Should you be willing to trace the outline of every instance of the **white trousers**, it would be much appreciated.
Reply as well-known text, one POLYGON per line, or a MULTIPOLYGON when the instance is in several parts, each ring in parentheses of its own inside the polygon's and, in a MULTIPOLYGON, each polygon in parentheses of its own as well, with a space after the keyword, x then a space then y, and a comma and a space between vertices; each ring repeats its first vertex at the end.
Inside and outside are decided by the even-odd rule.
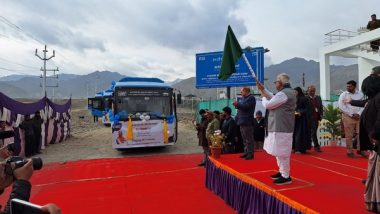
POLYGON ((276 158, 278 167, 279 167, 279 172, 281 173, 282 177, 287 178, 290 176, 290 156, 286 157, 287 156, 280 156, 282 157, 277 156, 276 158))

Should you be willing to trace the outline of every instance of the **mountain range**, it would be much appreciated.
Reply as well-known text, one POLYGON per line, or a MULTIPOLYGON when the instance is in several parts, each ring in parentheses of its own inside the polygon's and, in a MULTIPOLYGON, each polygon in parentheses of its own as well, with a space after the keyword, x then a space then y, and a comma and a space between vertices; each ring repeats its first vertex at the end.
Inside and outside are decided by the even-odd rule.
MULTIPOLYGON (((52 97, 54 92, 54 97, 59 98, 68 98, 66 97, 81 98, 92 97, 97 92, 104 90, 109 89, 112 81, 121 79, 126 76, 116 72, 106 71, 96 71, 85 75, 67 74, 60 74, 56 80, 52 82, 52 78, 47 78, 47 86, 56 86, 58 82, 58 87, 47 87, 48 97, 52 97)), ((265 79, 264 83, 266 87, 273 90, 273 82, 278 74, 285 72, 290 75, 292 87, 303 86, 303 73, 305 80, 305 86, 313 84, 319 88, 319 63, 312 60, 306 60, 302 58, 293 58, 280 63, 269 66, 264 69, 265 79)), ((21 75, 12 75, 8 76, 0 77, 0 91, 10 97, 15 98, 40 98, 42 94, 42 88, 40 87, 42 80, 39 76, 21 75)), ((340 90, 345 90, 345 85, 348 80, 353 80, 357 81, 358 77, 358 67, 356 64, 347 66, 340 65, 338 66, 332 65, 330 69, 331 71, 331 91, 336 94, 340 94, 340 90)), ((216 98, 217 93, 225 89, 195 89, 195 76, 187 79, 177 79, 172 82, 166 82, 182 92, 182 96, 190 95, 194 95, 203 99, 216 98)))

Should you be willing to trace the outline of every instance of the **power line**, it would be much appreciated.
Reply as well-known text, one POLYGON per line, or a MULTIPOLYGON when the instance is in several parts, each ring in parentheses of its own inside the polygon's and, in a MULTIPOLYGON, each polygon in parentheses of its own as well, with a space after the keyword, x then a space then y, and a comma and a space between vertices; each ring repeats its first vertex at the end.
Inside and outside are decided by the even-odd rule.
POLYGON ((20 72, 22 71, 7 68, 1 67, 0 66, 0 70, 4 70, 9 71, 20 74, 26 75, 30 75, 31 74, 20 72))
MULTIPOLYGON (((13 23, 8 19, 3 16, 0 15, 0 22, 1 22, 20 32, 27 36, 36 42, 38 42, 40 44, 44 45, 47 43, 45 42, 40 40, 35 37, 31 34, 27 32, 20 27, 13 23)), ((64 59, 71 61, 68 57, 67 57, 61 53, 56 53, 64 59)), ((0 36, 3 36, 9 39, 12 39, 7 36, 3 35, 0 34, 0 36)), ((95 68, 99 67, 95 65, 96 64, 91 63, 95 68)), ((54 45, 53 46, 54 48, 54 45)))
POLYGON ((31 38, 41 44, 43 44, 45 43, 41 41, 36 38, 32 35, 25 31, 15 24, 10 21, 6 18, 0 15, 0 21, 17 30, 23 32, 23 33, 31 38))
MULTIPOLYGON (((44 45, 47 43, 36 38, 32 35, 29 33, 25 31, 20 27, 13 23, 9 20, 3 16, 0 15, 0 21, 6 24, 14 29, 15 29, 23 33, 27 36, 34 40, 40 44, 44 45)), ((57 54, 61 56, 65 59, 68 60, 68 58, 62 54, 60 53, 57 54)))
MULTIPOLYGON (((36 38, 32 35, 24 30, 20 27, 13 23, 8 19, 3 16, 0 15, 0 21, 6 24, 12 28, 17 30, 23 33, 27 36, 29 37, 40 44, 44 45, 47 43, 36 38)), ((66 56, 61 53, 56 53, 64 59, 70 61, 66 56)))
POLYGON ((29 68, 37 70, 40 68, 30 66, 15 62, 5 59, 0 57, 0 60, 2 60, 6 62, 21 66, 28 68, 29 68))

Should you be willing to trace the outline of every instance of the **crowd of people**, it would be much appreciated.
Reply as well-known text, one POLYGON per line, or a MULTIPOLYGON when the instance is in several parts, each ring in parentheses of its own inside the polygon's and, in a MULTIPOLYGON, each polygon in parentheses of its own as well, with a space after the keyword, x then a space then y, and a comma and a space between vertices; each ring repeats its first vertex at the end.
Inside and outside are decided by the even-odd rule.
MULTIPOLYGON (((356 83, 351 81, 347 82, 347 92, 342 93, 340 100, 340 105, 346 105, 351 106, 351 108, 360 108, 359 115, 352 109, 343 113, 346 114, 344 123, 348 123, 348 127, 344 130, 347 135, 354 125, 357 130, 359 138, 358 148, 358 152, 362 154, 364 150, 369 152, 367 178, 362 180, 365 185, 365 203, 367 210, 378 213, 380 212, 380 189, 379 185, 380 181, 380 149, 379 145, 380 137, 380 66, 378 66, 373 68, 371 74, 363 80, 361 88, 363 92, 359 92, 351 89, 356 87, 356 83), (352 123, 354 119, 356 123, 352 123), (361 97, 361 100, 356 98, 361 97), (360 95, 354 96, 354 95, 359 94, 360 95)), ((348 156, 352 156, 352 146, 350 141, 347 145, 348 156)))
MULTIPOLYGON (((276 185, 291 184, 292 180, 290 174, 290 158, 292 151, 296 154, 304 153, 313 147, 316 152, 322 152, 317 136, 317 129, 323 115, 323 107, 321 98, 315 94, 316 88, 313 84, 307 88, 306 93, 299 87, 292 89, 290 85, 290 79, 287 74, 283 73, 278 75, 274 82, 277 92, 274 94, 267 90, 261 83, 257 82, 257 87, 262 97, 262 103, 266 110, 266 118, 262 118, 262 112, 257 111, 254 117, 256 101, 254 96, 250 94, 250 89, 246 87, 241 89, 242 98, 232 104, 238 110, 235 118, 231 117, 231 107, 225 107, 220 117, 218 111, 200 110, 201 123, 196 126, 198 133, 199 143, 203 146, 205 157, 200 165, 204 165, 205 159, 209 152, 210 137, 218 128, 226 137, 225 153, 243 153, 240 157, 249 160, 254 159, 254 149, 263 149, 269 154, 276 158, 278 166, 278 172, 270 176, 276 185)), ((366 184, 365 193, 365 203, 368 210, 380 213, 380 190, 379 186, 380 178, 380 149, 379 145, 380 137, 380 66, 372 68, 372 74, 363 80, 361 91, 357 90, 355 81, 351 80, 347 82, 346 89, 339 97, 338 106, 342 113, 342 119, 346 141, 347 154, 348 158, 355 158, 353 139, 357 135, 357 154, 364 157, 369 153, 367 178, 362 181, 366 184)))
MULTIPOLYGON (((259 149, 263 149, 265 136, 267 136, 269 131, 267 129, 268 120, 270 116, 269 111, 266 112, 266 117, 263 117, 263 112, 259 111, 255 112, 256 100, 254 96, 250 92, 250 88, 244 86, 241 90, 241 97, 232 104, 236 108, 237 112, 235 117, 231 116, 232 110, 229 106, 224 107, 221 113, 217 110, 213 111, 206 109, 201 109, 199 113, 201 117, 200 123, 196 125, 197 133, 199 141, 199 145, 203 147, 205 158, 209 153, 210 137, 216 130, 220 130, 226 137, 223 153, 244 153, 239 157, 249 160, 254 159, 254 150, 259 149)), ((321 148, 317 136, 318 125, 322 118, 323 110, 322 102, 320 96, 315 94, 316 89, 314 85, 310 85, 307 90, 307 96, 300 87, 289 89, 295 97, 295 108, 291 116, 295 122, 291 137, 292 147, 293 151, 297 154, 301 153, 305 154, 307 150, 313 149, 317 152, 321 152, 321 148)), ((200 165, 204 165, 204 159, 200 165)))
MULTIPOLYGON (((301 87, 290 88, 289 77, 285 74, 280 74, 274 83, 278 92, 275 94, 270 93, 262 84, 258 83, 257 87, 262 96, 262 103, 266 110, 265 119, 261 111, 255 112, 256 100, 254 96, 250 92, 250 88, 244 86, 241 90, 241 98, 232 104, 236 108, 237 112, 235 119, 231 115, 232 109, 228 106, 223 108, 222 112, 200 109, 201 120, 197 127, 199 143, 203 148, 205 157, 199 165, 203 166, 206 158, 210 151, 209 149, 211 136, 216 130, 220 130, 226 136, 225 140, 224 153, 243 153, 240 157, 249 160, 254 159, 254 149, 265 149, 268 153, 278 157, 279 171, 283 178, 290 178, 288 171, 288 165, 283 163, 288 163, 291 151, 297 154, 305 154, 309 150, 314 149, 315 152, 322 152, 320 144, 318 140, 317 133, 318 128, 323 116, 323 104, 320 96, 316 95, 316 87, 313 85, 308 86, 305 92, 301 87), (274 147, 274 142, 287 141, 281 145, 287 144, 286 148, 278 148, 274 147), (284 157, 283 153, 290 154, 284 157), (264 144, 264 137, 266 144, 264 144)), ((342 119, 346 141, 347 152, 347 156, 351 158, 355 158, 353 142, 356 137, 358 142, 360 116, 364 106, 360 107, 355 107, 355 102, 364 98, 363 93, 356 89, 356 82, 352 80, 347 82, 347 90, 340 95, 338 105, 342 113, 342 119)), ((361 148, 360 143, 358 143, 356 154, 367 158, 367 153, 361 148)), ((378 67, 374 68, 373 75, 380 75, 378 67)), ((272 176, 275 178, 279 178, 279 174, 272 176)))
POLYGON ((234 102, 233 104, 238 111, 236 118, 232 117, 232 109, 227 106, 223 108, 221 112, 217 110, 213 111, 206 109, 201 109, 199 112, 201 118, 199 123, 196 126, 199 145, 202 146, 204 153, 204 157, 199 166, 204 166, 207 155, 210 153, 211 138, 215 131, 220 130, 225 137, 223 153, 227 154, 236 153, 243 153, 240 157, 246 160, 250 160, 254 158, 254 149, 262 149, 265 133, 265 123, 261 111, 256 111, 256 118, 253 117, 256 104, 254 96, 250 94, 250 89, 246 87, 241 90, 243 96, 239 102, 234 102))
POLYGON ((232 104, 238 110, 234 119, 231 115, 232 109, 227 106, 223 108, 222 113, 205 109, 201 109, 199 113, 201 117, 200 121, 196 126, 199 144, 203 149, 204 153, 204 157, 199 166, 204 166, 206 158, 210 151, 211 137, 217 129, 225 136, 225 145, 223 149, 223 153, 243 153, 240 157, 246 160, 250 160, 254 159, 254 151, 257 149, 264 149, 270 154, 276 156, 280 171, 271 177, 275 180, 275 184, 281 184, 290 183, 291 179, 289 175, 290 165, 290 154, 292 150, 297 154, 304 153, 311 148, 311 142, 313 142, 315 151, 322 152, 318 142, 317 133, 318 124, 322 117, 323 108, 321 98, 315 94, 315 86, 312 85, 308 87, 308 94, 306 97, 300 87, 293 89, 290 87, 289 78, 286 74, 280 74, 275 82, 276 88, 279 92, 274 95, 264 88, 265 87, 258 82, 258 88, 263 98, 262 104, 267 110, 264 119, 262 111, 255 111, 256 103, 256 99, 248 87, 243 87, 240 92, 242 96, 232 104), (279 141, 283 142, 284 147, 278 147, 273 143, 279 141))

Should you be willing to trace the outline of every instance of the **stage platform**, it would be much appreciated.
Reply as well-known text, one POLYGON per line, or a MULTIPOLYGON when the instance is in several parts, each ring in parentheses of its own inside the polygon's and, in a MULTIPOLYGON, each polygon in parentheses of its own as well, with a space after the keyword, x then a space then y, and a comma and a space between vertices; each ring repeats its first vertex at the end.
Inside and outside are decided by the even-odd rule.
POLYGON ((365 210, 364 199, 364 191, 365 187, 361 180, 366 177, 368 159, 357 156, 356 158, 347 158, 345 147, 323 147, 323 152, 319 153, 312 151, 306 154, 291 154, 291 170, 292 184, 278 186, 274 185, 270 175, 275 174, 278 169, 275 158, 269 155, 264 151, 256 151, 254 160, 245 160, 239 157, 240 154, 235 154, 223 155, 217 159, 210 157, 206 164, 206 185, 209 189, 220 197, 239 213, 356 213, 370 213, 365 210))

